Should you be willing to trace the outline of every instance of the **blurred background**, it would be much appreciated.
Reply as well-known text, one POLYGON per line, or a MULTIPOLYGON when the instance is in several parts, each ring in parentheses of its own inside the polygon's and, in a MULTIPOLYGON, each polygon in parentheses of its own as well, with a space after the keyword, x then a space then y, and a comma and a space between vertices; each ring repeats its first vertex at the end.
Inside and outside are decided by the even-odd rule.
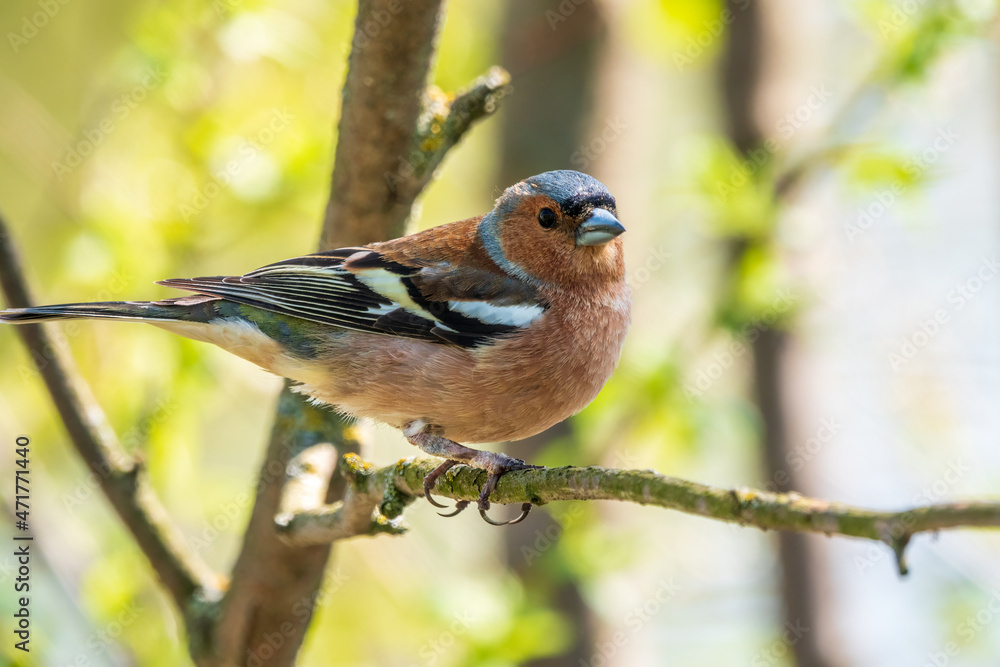
MULTIPOLYGON (((543 170, 573 167, 607 183, 624 223, 636 315, 620 369, 595 403, 576 418, 530 441, 504 447, 539 463, 648 468, 718 486, 769 488, 888 510, 965 498, 996 498, 1000 482, 1000 188, 1000 63, 995 1, 989 0, 660 0, 450 1, 433 82, 451 93, 498 63, 514 77, 497 116, 482 123, 449 155, 412 223, 419 229, 485 212, 506 185, 543 170)), ((908 552, 911 575, 901 579, 885 546, 840 538, 782 536, 650 508, 609 502, 546 505, 518 526, 498 531, 471 512, 446 521, 419 502, 407 511, 410 533, 338 544, 301 665, 566 665, 574 667, 682 665, 1000 665, 1000 536, 971 530, 916 537, 908 552)), ((40 303, 167 297, 157 278, 236 273, 315 249, 324 209, 355 4, 340 0, 6 1, 0 9, 0 198, 40 303)), ((188 665, 184 632, 140 553, 74 454, 31 361, 11 329, 0 330, 0 442, 8 444, 0 497, 11 506, 15 436, 27 434, 32 441, 33 637, 30 661, 3 639, 0 662, 23 665, 188 665)), ((189 541, 218 571, 227 572, 238 547, 281 380, 214 348, 136 324, 72 323, 59 328, 126 447, 142 452, 156 488, 189 541)), ((366 426, 372 462, 389 463, 414 451, 391 429, 366 426)), ((14 557, 0 556, 1 615, 12 614, 14 557)))

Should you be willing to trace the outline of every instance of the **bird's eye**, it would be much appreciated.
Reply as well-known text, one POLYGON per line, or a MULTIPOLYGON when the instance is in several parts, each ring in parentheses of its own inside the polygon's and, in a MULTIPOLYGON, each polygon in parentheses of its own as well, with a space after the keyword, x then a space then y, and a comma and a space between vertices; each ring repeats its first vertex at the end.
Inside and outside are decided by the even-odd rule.
POLYGON ((552 209, 546 207, 541 209, 538 214, 538 221, 542 227, 548 229, 553 227, 556 223, 556 215, 552 209))

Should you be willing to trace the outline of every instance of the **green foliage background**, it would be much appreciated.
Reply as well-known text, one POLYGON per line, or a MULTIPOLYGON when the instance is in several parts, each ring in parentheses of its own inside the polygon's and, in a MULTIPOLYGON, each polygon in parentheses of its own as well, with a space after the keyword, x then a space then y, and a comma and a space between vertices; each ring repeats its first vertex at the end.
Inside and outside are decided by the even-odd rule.
MULTIPOLYGON (((355 7, 350 1, 288 0, 15 2, 0 3, 0 204, 15 233, 38 302, 158 298, 169 292, 151 283, 161 278, 238 273, 315 248, 328 191, 336 124, 355 7), (25 23, 47 6, 57 9, 29 39, 25 23)), ((775 240, 774 178, 791 163, 781 154, 721 199, 715 195, 742 161, 720 131, 714 78, 725 35, 692 52, 691 45, 722 12, 718 0, 631 3, 617 39, 651 72, 687 98, 675 115, 629 131, 647 133, 660 155, 637 159, 636 183, 650 186, 641 202, 619 198, 629 233, 637 321, 620 371, 592 407, 573 421, 571 434, 551 444, 538 463, 650 467, 721 484, 760 484, 756 445, 760 425, 747 397, 746 358, 706 397, 684 392, 700 365, 760 320, 790 282, 775 240), (738 236, 751 243, 732 285, 723 278, 721 242, 738 236), (638 272, 650 247, 669 248, 670 264, 638 272), (668 284, 672 313, 663 312, 668 284)), ((510 665, 563 650, 575 630, 554 608, 547 588, 528 589, 505 567, 496 531, 471 516, 445 522, 420 504, 411 510, 409 535, 340 545, 301 664, 306 665, 510 665)), ((126 446, 146 461, 155 486, 185 535, 219 572, 227 571, 237 550, 280 381, 218 350, 147 327, 109 323, 74 323, 60 327, 83 373, 126 446)), ((32 662, 0 641, 0 654, 13 664, 187 664, 184 634, 144 560, 71 450, 28 356, 9 329, 0 331, 0 434, 5 444, 26 433, 32 440, 32 525, 38 537, 32 662)), ((760 586, 774 584, 767 536, 734 534, 731 528, 647 509, 580 506, 547 508, 563 526, 558 542, 542 531, 522 558, 552 582, 577 580, 596 619, 620 619, 630 607, 604 604, 624 590, 641 600, 656 592, 672 540, 698 539, 707 563, 719 549, 744 548, 763 565, 760 586), (624 573, 646 574, 647 591, 625 583, 624 573)), ((901 29, 883 32, 893 5, 872 1, 842 3, 844 13, 882 54, 871 87, 916 86, 941 51, 981 30, 984 20, 944 3, 931 3, 901 29)), ((498 124, 486 120, 454 151, 424 199, 415 225, 424 227, 484 212, 505 184, 494 181, 498 124)), ((433 81, 453 92, 498 62, 501 1, 455 0, 449 4, 433 81)), ((861 190, 901 179, 914 188, 933 175, 905 170, 907 156, 881 140, 877 123, 871 134, 822 158, 849 187, 861 190)), ((393 431, 364 427, 376 442, 367 458, 384 463, 413 452, 393 431)), ((743 625, 731 648, 766 646, 777 633, 765 616, 743 625)), ((645 95, 668 95, 663 82, 632 90, 638 105, 645 95)), ((677 615, 698 605, 693 593, 680 593, 677 615)), ((697 579, 715 576, 690 561, 681 567, 697 579)), ((12 600, 4 590, 0 615, 8 617, 12 600)), ((553 168, 569 167, 568 156, 553 156, 553 168)), ((802 302, 778 318, 786 325, 802 302)), ((2 568, 0 586, 9 587, 10 571, 2 568)))

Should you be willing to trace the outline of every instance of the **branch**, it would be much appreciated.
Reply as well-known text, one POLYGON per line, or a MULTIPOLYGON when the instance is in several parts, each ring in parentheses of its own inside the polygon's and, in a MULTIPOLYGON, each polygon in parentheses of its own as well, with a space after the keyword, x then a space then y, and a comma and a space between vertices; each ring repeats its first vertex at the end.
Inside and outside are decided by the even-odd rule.
POLYGON ((192 654, 199 665, 226 666, 235 664, 292 665, 308 626, 330 550, 329 544, 293 549, 279 539, 274 528, 274 517, 284 507, 306 507, 325 499, 329 503, 330 467, 326 462, 334 446, 342 451, 356 450, 359 445, 351 429, 328 410, 304 402, 300 396, 290 392, 287 385, 279 397, 276 418, 260 470, 254 507, 232 575, 232 582, 222 601, 204 608, 202 617, 189 624, 192 654), (267 640, 276 633, 285 638, 278 647, 267 640))
POLYGON ((476 120, 492 113, 509 80, 505 72, 496 67, 450 104, 438 90, 425 91, 440 20, 442 0, 362 0, 359 4, 348 74, 345 82, 331 190, 320 247, 324 250, 363 244, 401 236, 415 200, 444 157, 476 120), (383 17, 384 26, 378 29, 376 38, 369 27, 373 17, 383 17))
MULTIPOLYGON (((493 71, 448 105, 439 94, 424 92, 441 19, 442 0, 360 0, 343 99, 329 205, 328 203, 319 250, 365 244, 401 236, 415 200, 447 152, 478 119, 492 112, 507 80, 502 71, 493 71), (400 167, 410 162, 420 165, 411 172, 400 167), (425 109, 425 100, 436 100, 425 109)), ((334 412, 313 406, 286 386, 280 397, 278 413, 261 469, 258 495, 227 594, 220 604, 206 607, 199 626, 190 628, 192 653, 201 665, 227 665, 253 657, 267 666, 292 665, 307 630, 332 540, 303 548, 279 539, 275 518, 344 498, 351 509, 359 506, 341 477, 329 480, 335 453, 355 452, 360 448, 351 426, 334 412), (281 647, 274 648, 268 637, 283 636, 281 647)), ((353 534, 371 521, 371 509, 364 515, 344 514, 345 531, 353 534)))
MULTIPOLYGON (((881 541, 893 548, 901 574, 906 574, 904 551, 911 537, 918 533, 966 527, 1000 528, 1000 500, 938 504, 897 511, 878 511, 804 497, 795 493, 782 494, 750 489, 723 489, 663 475, 650 470, 621 470, 594 466, 549 468, 508 473, 502 477, 490 500, 503 504, 529 502, 539 504, 564 500, 615 500, 655 506, 765 530, 821 533, 881 541)), ((349 454, 342 463, 351 491, 345 503, 284 517, 280 528, 286 539, 297 544, 313 544, 354 535, 400 532, 401 526, 393 522, 407 504, 423 494, 422 479, 438 465, 436 461, 406 459, 392 466, 376 468, 349 454), (345 517, 367 516, 367 522, 346 522, 345 517), (380 515, 371 516, 377 507, 380 515)), ((459 465, 439 478, 434 494, 458 500, 476 500, 487 472, 459 465)))
POLYGON ((343 501, 337 503, 300 512, 287 512, 277 516, 275 520, 278 531, 288 544, 300 547, 331 542, 362 535, 372 535, 380 533, 401 534, 406 530, 400 519, 403 509, 416 498, 410 491, 400 493, 394 478, 400 470, 399 466, 377 469, 353 453, 343 456, 340 466, 341 474, 348 483, 343 501))
POLYGON ((396 201, 384 176, 393 173, 414 147, 424 91, 436 42, 443 0, 360 0, 348 70, 343 92, 343 106, 339 124, 335 163, 321 244, 323 250, 351 245, 360 245, 402 235, 412 202, 396 201), (374 30, 368 26, 380 23, 386 24, 374 30))
MULTIPOLYGON (((493 67, 452 100, 437 88, 428 89, 426 108, 420 119, 414 148, 404 159, 401 155, 395 170, 384 174, 384 179, 392 196, 397 202, 405 204, 407 212, 412 207, 412 203, 433 177, 436 170, 450 149, 458 143, 474 122, 493 113, 498 101, 511 92, 510 75, 500 67, 493 67)), ((404 217, 399 223, 406 222, 404 217)))
MULTIPOLYGON (((137 542, 178 607, 186 614, 196 597, 210 599, 218 596, 217 577, 194 551, 189 549, 154 492, 139 461, 123 449, 88 387, 80 377, 63 341, 58 342, 40 325, 21 325, 16 328, 37 366, 76 450, 98 481, 105 495, 137 542)), ((0 286, 9 307, 29 307, 32 303, 24 278, 18 253, 4 219, 0 215, 0 286)))

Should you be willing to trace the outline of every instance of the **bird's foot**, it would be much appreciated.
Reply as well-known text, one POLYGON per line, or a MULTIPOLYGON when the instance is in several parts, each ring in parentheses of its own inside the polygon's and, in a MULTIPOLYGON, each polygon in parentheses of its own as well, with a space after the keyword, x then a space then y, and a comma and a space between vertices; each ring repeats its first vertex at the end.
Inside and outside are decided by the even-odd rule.
POLYGON ((481 452, 469 463, 474 466, 484 468, 489 474, 486 482, 481 489, 477 505, 482 518, 489 524, 499 526, 518 524, 528 516, 533 503, 527 502, 522 503, 520 515, 511 520, 503 522, 495 521, 488 516, 487 512, 491 506, 489 499, 496 487, 501 477, 506 473, 520 470, 541 469, 542 466, 527 464, 522 460, 513 458, 501 453, 481 452))
MULTIPOLYGON (((513 458, 501 453, 481 452, 468 464, 486 470, 489 474, 486 482, 482 488, 477 502, 477 506, 483 519, 492 525, 500 526, 516 524, 524 520, 533 505, 529 502, 522 503, 520 515, 510 521, 500 522, 491 519, 487 513, 491 506, 489 499, 495 489, 500 478, 506 473, 520 470, 539 469, 543 466, 527 464, 522 460, 513 458)), ((440 508, 448 507, 433 499, 431 492, 438 478, 454 466, 462 462, 455 460, 447 460, 436 468, 423 479, 424 496, 431 505, 440 508)), ((439 513, 440 516, 449 517, 455 516, 468 507, 470 501, 462 500, 457 502, 451 513, 439 513)))
MULTIPOLYGON (((486 513, 490 506, 489 498, 495 489, 500 478, 508 472, 542 468, 500 453, 475 450, 450 440, 435 432, 436 428, 421 420, 415 420, 404 425, 402 430, 407 439, 426 453, 448 459, 424 478, 423 483, 424 496, 431 505, 440 508, 446 507, 433 499, 430 494, 438 478, 455 465, 462 463, 485 470, 490 474, 480 493, 477 505, 483 519, 493 525, 512 525, 524 520, 531 508, 531 503, 522 503, 521 514, 513 520, 502 522, 493 521, 486 513)), ((471 502, 464 500, 457 502, 454 509, 451 513, 440 515, 447 517, 455 516, 466 508, 471 502)))

